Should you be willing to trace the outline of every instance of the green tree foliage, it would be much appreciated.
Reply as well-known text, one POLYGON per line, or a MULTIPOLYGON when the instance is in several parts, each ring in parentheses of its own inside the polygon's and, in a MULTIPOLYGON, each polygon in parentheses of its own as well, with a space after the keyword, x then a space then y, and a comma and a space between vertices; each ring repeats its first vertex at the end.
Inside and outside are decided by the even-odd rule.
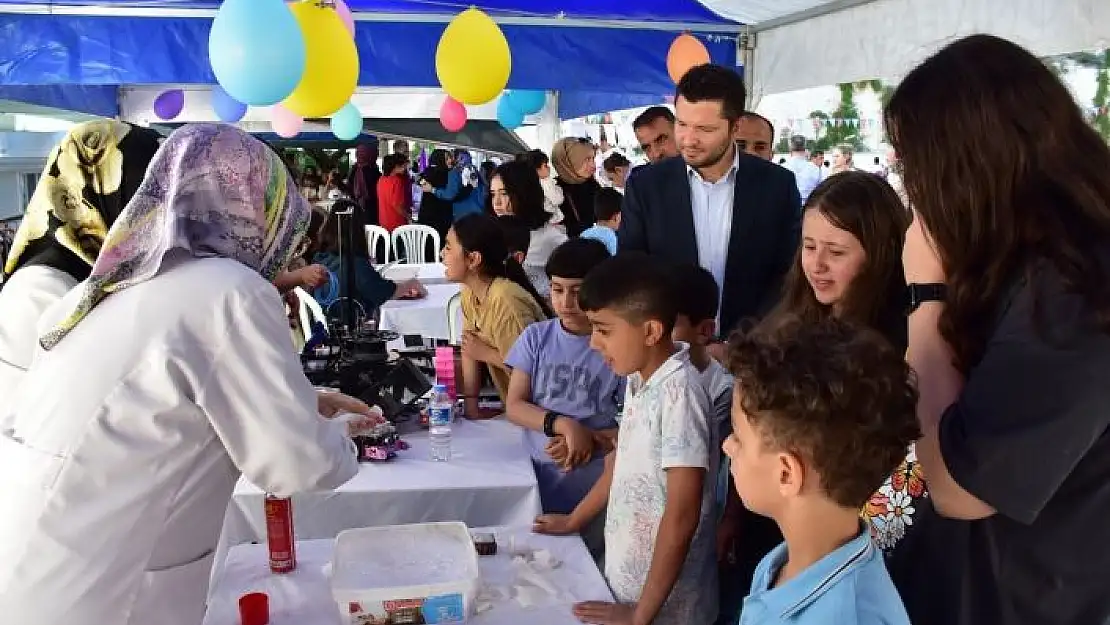
POLYGON ((1110 142, 1110 103, 1110 49, 1106 49, 1101 56, 1101 65, 1098 69, 1096 91, 1093 100, 1095 109, 1093 124, 1103 138, 1110 142))
POLYGON ((813 111, 808 117, 818 125, 817 137, 810 149, 827 151, 841 144, 851 145, 854 150, 861 150, 864 146, 862 139, 859 111, 854 102, 857 91, 871 90, 882 93, 884 86, 880 80, 870 80, 854 83, 843 83, 839 85, 840 97, 837 107, 830 113, 822 111, 813 111))

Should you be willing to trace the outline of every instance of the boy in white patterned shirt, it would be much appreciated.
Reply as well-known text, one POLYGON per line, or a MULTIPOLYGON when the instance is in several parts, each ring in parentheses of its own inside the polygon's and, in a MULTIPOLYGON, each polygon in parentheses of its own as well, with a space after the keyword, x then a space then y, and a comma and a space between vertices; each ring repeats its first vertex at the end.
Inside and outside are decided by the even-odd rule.
MULTIPOLYGON (((589 509, 607 496, 605 575, 618 603, 589 602, 576 605, 573 612, 583 622, 604 625, 709 625, 717 616, 714 484, 718 464, 715 427, 710 401, 684 344, 676 344, 670 336, 677 316, 670 272, 657 261, 643 254, 625 254, 603 262, 588 274, 579 293, 579 307, 589 315, 593 329, 591 343, 616 373, 629 376, 616 451, 606 459, 613 464, 608 494, 601 485, 578 508, 589 509)), ((537 520, 537 530, 557 530, 569 517, 542 517, 537 520)))

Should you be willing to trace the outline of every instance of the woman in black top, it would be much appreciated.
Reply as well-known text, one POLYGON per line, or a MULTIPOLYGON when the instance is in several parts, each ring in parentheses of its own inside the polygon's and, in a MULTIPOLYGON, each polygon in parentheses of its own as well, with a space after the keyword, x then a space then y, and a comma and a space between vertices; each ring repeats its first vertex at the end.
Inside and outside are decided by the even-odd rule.
POLYGON ((558 177, 557 182, 563 191, 564 201, 560 208, 564 217, 563 224, 569 237, 574 237, 595 224, 594 199, 600 187, 594 176, 596 168, 594 146, 585 138, 565 138, 556 142, 552 149, 551 161, 554 166, 558 177))
POLYGON ((1110 148, 1088 124, 1069 91, 1039 59, 1010 41, 977 34, 949 45, 908 74, 885 110, 888 131, 904 164, 904 183, 916 219, 907 233, 903 259, 907 283, 946 285, 909 314, 907 358, 917 373, 920 393, 919 414, 923 435, 916 448, 931 494, 914 532, 899 544, 888 564, 914 625, 1097 625, 1110 621, 1110 386, 1110 148))
MULTIPOLYGON (((422 194, 418 219, 418 223, 430 226, 440 233, 441 241, 444 241, 453 221, 453 208, 451 202, 437 198, 433 192, 426 192, 422 194)), ((447 150, 441 149, 435 149, 429 157, 429 164, 423 173, 423 180, 436 189, 446 188, 451 168, 453 164, 449 162, 449 154, 447 150)))

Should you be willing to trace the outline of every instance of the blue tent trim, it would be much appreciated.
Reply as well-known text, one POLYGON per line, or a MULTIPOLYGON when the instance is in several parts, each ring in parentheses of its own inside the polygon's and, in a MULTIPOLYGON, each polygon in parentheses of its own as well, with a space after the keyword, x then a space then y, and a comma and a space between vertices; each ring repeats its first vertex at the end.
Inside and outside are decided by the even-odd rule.
POLYGON ((17 85, 15 86, 0 86, 0 100, 9 100, 46 107, 106 117, 114 117, 119 114, 118 97, 118 88, 113 85, 17 85))
MULTIPOLYGON (((430 2, 426 0, 347 0, 348 6, 356 13, 405 15, 418 16, 439 15, 474 6, 497 18, 532 18, 601 20, 647 22, 665 22, 710 25, 727 25, 736 23, 716 14, 696 0, 558 0, 472 0, 468 2, 430 2)), ((44 6, 56 5, 128 8, 191 9, 212 9, 220 7, 220 0, 67 0, 63 3, 53 0, 8 0, 9 5, 44 6)))
MULTIPOLYGON (((207 56, 210 18, 56 16, 24 14, 0 14, 0 85, 91 85, 214 84, 207 56)), ((560 116, 565 119, 585 114, 632 107, 648 101, 657 103, 674 90, 665 66, 666 53, 676 33, 661 30, 621 28, 601 30, 589 27, 502 25, 513 54, 513 69, 509 88, 559 90, 561 94, 560 116)), ((445 27, 442 23, 361 21, 356 24, 356 38, 361 57, 360 85, 395 87, 436 87, 435 45, 445 27)), ((711 34, 699 35, 717 64, 736 65, 735 38, 711 34)), ((481 68, 482 59, 474 58, 475 68, 481 68)))

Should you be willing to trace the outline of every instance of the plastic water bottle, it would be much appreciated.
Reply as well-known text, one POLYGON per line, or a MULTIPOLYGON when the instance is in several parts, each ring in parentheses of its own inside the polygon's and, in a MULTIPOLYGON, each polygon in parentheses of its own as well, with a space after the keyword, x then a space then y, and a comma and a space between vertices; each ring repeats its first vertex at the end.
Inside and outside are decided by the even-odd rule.
POLYGON ((438 384, 433 388, 433 396, 428 408, 429 414, 429 434, 432 456, 433 460, 444 462, 449 461, 451 457, 451 427, 453 404, 447 391, 446 385, 438 384))

